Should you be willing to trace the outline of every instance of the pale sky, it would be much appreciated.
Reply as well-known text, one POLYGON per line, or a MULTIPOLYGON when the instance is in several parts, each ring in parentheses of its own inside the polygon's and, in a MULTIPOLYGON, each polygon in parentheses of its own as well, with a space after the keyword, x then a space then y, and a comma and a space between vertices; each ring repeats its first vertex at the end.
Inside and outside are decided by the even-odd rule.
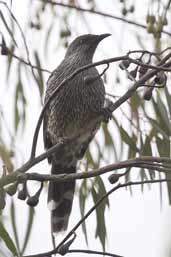
MULTIPOLYGON (((108 235, 107 251, 116 254, 126 257, 170 257, 171 253, 169 247, 171 243, 171 224, 170 220, 171 210, 168 206, 165 186, 163 186, 163 204, 161 209, 160 200, 159 185, 153 185, 150 190, 145 186, 145 193, 141 193, 140 187, 134 187, 132 197, 128 190, 120 189, 110 196, 110 210, 106 212, 106 219, 108 235)), ((105 23, 97 16, 93 16, 90 21, 91 33, 100 34, 110 32, 112 26, 113 32, 111 37, 103 41, 99 46, 96 53, 95 60, 111 57, 124 54, 131 49, 138 49, 138 44, 134 36, 134 26, 127 30, 123 24, 114 20, 109 20, 105 23)), ((50 233, 50 218, 46 203, 46 190, 44 190, 40 198, 40 202, 36 209, 36 217, 31 237, 25 255, 34 254, 50 250, 52 249, 50 233)), ((22 153, 23 159, 18 159, 15 165, 21 165, 23 160, 27 160, 31 146, 33 133, 41 108, 38 98, 38 93, 34 89, 34 85, 25 84, 25 90, 28 100, 28 119, 27 126, 22 139, 18 136, 17 147, 22 153)), ((12 84, 15 79, 15 74, 10 79, 11 86, 7 89, 4 76, 0 76, 0 95, 1 103, 5 108, 6 116, 10 126, 12 126, 12 108, 13 104, 11 100, 14 92, 14 88, 12 84)), ((28 0, 23 1, 19 0, 13 0, 13 11, 23 29, 26 24, 28 15, 31 15, 32 10, 28 10, 28 0)), ((86 221, 88 231, 89 243, 89 249, 96 250, 101 250, 100 242, 94 238, 95 230, 95 213, 86 221)), ((26 224, 25 215, 27 206, 23 201, 16 200, 17 216, 18 217, 19 233, 22 239, 24 232, 24 228, 26 224)), ((55 53, 48 56, 48 61, 43 60, 43 66, 51 70, 59 64, 64 55, 64 51, 55 53)), ((75 197, 69 226, 69 230, 73 227, 80 217, 78 196, 75 197)), ((81 227, 77 232, 77 237, 70 249, 87 249, 81 227)), ((117 14, 111 0, 107 1, 100 1, 101 9, 109 13, 117 14)), ((50 168, 45 161, 31 169, 36 172, 48 173, 50 168)), ((39 48, 39 38, 28 33, 26 37, 29 44, 39 48)), ((139 22, 146 11, 146 3, 149 1, 134 1, 139 3, 139 22)), ((76 27, 80 34, 87 33, 85 26, 81 24, 74 25, 74 17, 71 17, 71 27, 76 27)), ((4 213, 6 221, 6 225, 10 230, 9 221, 9 208, 7 207, 4 213)), ((38 154, 43 151, 42 137, 40 134, 38 145, 38 154)), ((0 58, 1 75, 5 67, 5 57, 0 58)), ((110 65, 109 84, 113 78, 112 70, 114 66, 110 65)), ((108 92, 113 92, 113 83, 106 85, 108 92)), ((121 94, 121 89, 117 86, 114 88, 116 95, 121 94)), ((91 199, 89 199, 86 208, 87 211, 93 204, 91 199)), ((148 38, 146 44, 149 49, 152 47, 148 38)), ((75 254, 75 256, 82 257, 87 256, 87 254, 75 254)), ((128 85, 128 80, 122 89, 125 91, 128 85)), ((110 182, 106 182, 107 189, 111 188, 110 182)), ((31 182, 35 190, 37 183, 31 182)), ((51 50, 55 41, 51 40, 51 50)), ((60 7, 59 12, 64 11, 60 7)), ((10 198, 7 202, 10 203, 10 198)))

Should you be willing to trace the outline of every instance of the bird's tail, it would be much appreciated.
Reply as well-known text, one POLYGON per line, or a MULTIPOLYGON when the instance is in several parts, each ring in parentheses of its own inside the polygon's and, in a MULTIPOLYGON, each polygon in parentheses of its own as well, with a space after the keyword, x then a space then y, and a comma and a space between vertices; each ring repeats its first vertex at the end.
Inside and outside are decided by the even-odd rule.
MULTIPOLYGON (((51 212, 51 223, 52 233, 58 233, 58 232, 66 230, 68 225, 69 217, 71 212, 72 206, 75 187, 75 181, 73 180, 74 181, 62 182, 58 183, 52 182, 49 183, 48 196, 48 206, 51 212)), ((75 173, 76 171, 76 166, 66 167, 63 166, 52 162, 52 168, 51 173, 54 174, 71 173, 75 173)))

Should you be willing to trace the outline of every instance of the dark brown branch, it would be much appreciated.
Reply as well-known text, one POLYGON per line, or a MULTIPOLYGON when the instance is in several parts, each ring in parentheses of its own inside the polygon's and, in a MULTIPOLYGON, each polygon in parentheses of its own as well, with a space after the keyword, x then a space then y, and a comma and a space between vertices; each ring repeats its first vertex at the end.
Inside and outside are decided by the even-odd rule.
MULTIPOLYGON (((153 157, 151 157, 151 161, 144 161, 142 156, 141 160, 135 159, 125 161, 108 165, 95 170, 92 170, 80 173, 76 173, 66 174, 68 173, 62 174, 54 175, 34 173, 18 173, 17 180, 19 180, 19 182, 22 182, 26 180, 33 180, 42 182, 45 181, 54 181, 57 183, 66 182, 66 181, 82 179, 90 178, 102 175, 109 172, 126 168, 139 168, 150 169, 155 171, 167 173, 171 173, 171 158, 170 161, 170 165, 166 165, 159 163, 153 162, 153 157)), ((119 177, 123 176, 125 174, 124 173, 119 175, 119 177)))
MULTIPOLYGON (((37 0, 39 1, 51 4, 51 5, 55 5, 60 6, 66 8, 74 9, 74 10, 83 12, 88 13, 90 13, 96 15, 100 15, 100 16, 109 18, 117 20, 122 22, 127 23, 131 25, 133 25, 140 28, 145 29, 147 30, 147 26, 139 23, 132 20, 127 19, 125 18, 110 14, 105 13, 100 11, 89 9, 83 8, 79 6, 69 4, 65 4, 60 2, 61 3, 51 0, 37 0)), ((171 33, 167 31, 162 31, 162 33, 166 34, 170 36, 171 36, 171 33)))
POLYGON ((61 145, 62 143, 56 145, 50 149, 39 156, 35 158, 31 161, 27 162, 21 167, 14 172, 6 176, 1 177, 0 180, 0 186, 3 186, 2 187, 18 180, 19 181, 21 182, 26 180, 47 181, 53 181, 58 182, 71 180, 82 179, 98 176, 108 172, 121 169, 128 168, 138 167, 149 168, 150 163, 151 164, 150 168, 155 167, 155 170, 161 169, 163 169, 159 171, 165 172, 169 172, 169 171, 171 164, 171 159, 169 158, 151 157, 145 156, 132 159, 121 162, 108 165, 95 170, 91 170, 86 172, 69 174, 50 175, 34 173, 30 173, 24 174, 24 173, 36 164, 45 159, 58 149, 61 145), (157 163, 159 164, 157 167, 157 163))
MULTIPOLYGON (((131 63, 145 67, 150 69, 150 68, 155 70, 169 72, 171 71, 171 68, 163 67, 159 67, 154 65, 142 63, 141 61, 131 58, 129 55, 133 53, 145 53, 155 55, 159 55, 163 53, 164 51, 169 50, 170 50, 170 47, 164 50, 160 53, 151 53, 148 51, 137 50, 131 51, 127 54, 127 58, 126 59, 130 61, 131 63)), ((29 66, 34 69, 41 70, 39 71, 45 72, 50 74, 51 72, 50 70, 43 68, 37 66, 32 64, 31 63, 16 55, 7 47, 6 48, 7 53, 19 61, 23 63, 28 66, 29 66)), ((106 59, 106 61, 109 60, 109 63, 104 63, 107 64, 107 65, 112 62, 112 60, 116 57, 112 58, 111 57, 111 62, 110 59, 106 59)), ((124 58, 122 59, 116 61, 125 60, 125 58, 124 58)), ((0 47, 2 47, 2 44, 0 44, 0 47)), ((126 56, 122 56, 124 57, 126 56)), ((115 62, 114 60, 113 62, 115 62)), ((103 75, 102 73, 101 75, 103 75)), ((104 71, 105 73, 105 70, 104 71)))
MULTIPOLYGON (((18 60, 18 61, 23 63, 28 66, 29 66, 34 69, 41 70, 39 71, 50 73, 48 74, 52 73, 48 70, 37 66, 32 64, 29 62, 28 62, 22 58, 16 55, 7 47, 6 46, 7 54, 13 57, 18 60)), ((0 47, 2 47, 2 44, 0 44, 0 47)))
POLYGON ((91 250, 84 250, 78 249, 74 249, 72 250, 68 250, 67 254, 68 253, 83 253, 92 254, 96 254, 105 256, 118 257, 124 257, 122 256, 106 252, 95 251, 91 250))

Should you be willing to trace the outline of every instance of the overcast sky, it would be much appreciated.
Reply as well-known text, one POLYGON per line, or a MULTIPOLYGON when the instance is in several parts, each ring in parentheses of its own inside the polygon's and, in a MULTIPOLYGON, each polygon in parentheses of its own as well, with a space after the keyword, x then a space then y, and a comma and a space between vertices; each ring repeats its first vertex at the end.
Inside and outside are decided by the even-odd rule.
MULTIPOLYGON (((171 253, 167 249, 171 243, 171 221, 170 222, 171 212, 167 203, 167 193, 165 188, 163 191, 163 205, 161 210, 159 189, 158 185, 153 185, 149 191, 145 185, 145 192, 142 194, 139 187, 133 188, 133 196, 130 195, 129 190, 121 189, 115 192, 110 198, 110 210, 106 212, 106 216, 108 236, 107 251, 126 257, 168 257, 165 251, 167 250, 171 257, 171 253)), ((105 23, 100 20, 98 16, 93 16, 90 21, 90 25, 93 33, 101 34, 109 32, 109 28, 112 26, 114 32, 112 36, 101 43, 96 53, 95 60, 111 57, 124 54, 131 49, 137 49, 138 46, 131 35, 132 27, 128 32, 122 24, 110 19, 105 23)), ((40 203, 36 208, 36 218, 30 241, 27 250, 25 254, 34 254, 52 249, 50 233, 50 218, 46 203, 46 191, 45 189, 40 198, 40 203)), ((32 86, 26 85, 25 90, 28 99, 30 99, 28 106, 28 120, 27 127, 22 139, 18 137, 18 147, 23 155, 23 160, 18 160, 19 164, 28 157, 31 145, 31 141, 36 123, 41 107, 38 98, 38 92, 34 91, 32 86)), ((0 58, 1 75, 0 80, 0 94, 1 104, 5 107, 6 117, 9 117, 9 125, 12 125, 11 112, 13 104, 11 100, 15 89, 12 86, 7 89, 5 79, 3 76, 3 69, 5 69, 5 58, 0 58)), ((13 0, 13 11, 23 29, 27 21, 28 16, 31 15, 32 10, 28 10, 28 0, 23 1, 19 0, 13 0)), ((95 228, 95 213, 86 222, 88 230, 89 244, 89 248, 93 250, 101 250, 100 242, 94 238, 95 228)), ((21 238, 24 233, 26 204, 17 199, 16 204, 18 216, 18 221, 21 238)), ((80 217, 78 205, 78 197, 76 195, 69 225, 69 230, 73 227, 80 217)), ((48 56, 47 68, 51 70, 59 64, 64 55, 64 49, 51 58, 48 56)), ((80 227, 77 232, 77 237, 71 248, 76 249, 86 249, 86 244, 80 227)), ((109 13, 114 13, 115 9, 112 0, 106 1, 98 1, 103 6, 98 8, 104 10, 109 13)), ((36 172, 48 173, 50 168, 45 161, 32 169, 36 172)), ((142 6, 139 6, 139 22, 146 11, 145 6, 146 1, 137 1, 142 6)), ((43 151, 42 137, 39 136, 38 153, 43 151)), ((81 24, 78 24, 77 28, 81 35, 87 32, 81 24)), ((9 226, 8 218, 9 214, 9 208, 5 209, 6 221, 6 225, 9 226)), ((90 198, 85 209, 88 210, 93 204, 90 198)), ((39 42, 35 35, 33 42, 39 47, 39 42)), ((29 44, 32 39, 29 33, 26 37, 29 44)), ((76 256, 80 257, 87 256, 86 254, 77 254, 76 256)), ((107 90, 112 91, 113 87, 108 86, 107 90)), ((111 188, 111 184, 107 183, 107 189, 111 188)), ((120 89, 117 87, 115 92, 120 93, 120 89)), ((34 188, 37 188, 35 183, 32 182, 34 188)), ((15 80, 15 73, 13 78, 11 78, 11 84, 13 79, 15 80)), ((110 77, 112 81, 112 70, 110 77)), ((61 13, 64 9, 59 9, 61 13)), ((149 49, 151 45, 149 41, 149 49)))

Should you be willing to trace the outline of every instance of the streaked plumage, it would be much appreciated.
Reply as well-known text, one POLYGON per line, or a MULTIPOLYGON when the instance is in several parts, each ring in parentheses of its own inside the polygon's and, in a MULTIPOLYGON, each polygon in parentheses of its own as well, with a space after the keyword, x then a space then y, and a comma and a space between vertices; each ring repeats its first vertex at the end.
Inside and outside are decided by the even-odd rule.
MULTIPOLYGON (((61 141, 64 138, 68 138, 81 133, 81 136, 74 143, 61 146, 60 150, 47 159, 52 165, 51 174, 72 173, 76 172, 76 167, 77 161, 83 157, 88 146, 95 134, 100 124, 94 124, 93 127, 90 127, 91 122, 99 116, 104 108, 105 92, 103 81, 98 75, 97 68, 93 67, 78 74, 66 84, 61 89, 49 105, 45 113, 43 127, 44 144, 46 149, 47 149, 61 141), (90 83, 86 83, 86 78, 98 78, 90 83)), ((58 87, 60 83, 77 69, 82 66, 91 63, 94 53, 99 42, 110 34, 96 35, 87 34, 76 38, 70 45, 67 51, 64 59, 58 67, 53 71, 48 80, 45 98, 45 103, 46 103, 54 90, 58 87)), ((51 220, 52 224, 52 232, 57 232, 67 229, 69 216, 71 211, 75 185, 75 181, 68 182, 59 184, 50 182, 49 184, 48 201, 51 208, 52 214, 51 220)))

